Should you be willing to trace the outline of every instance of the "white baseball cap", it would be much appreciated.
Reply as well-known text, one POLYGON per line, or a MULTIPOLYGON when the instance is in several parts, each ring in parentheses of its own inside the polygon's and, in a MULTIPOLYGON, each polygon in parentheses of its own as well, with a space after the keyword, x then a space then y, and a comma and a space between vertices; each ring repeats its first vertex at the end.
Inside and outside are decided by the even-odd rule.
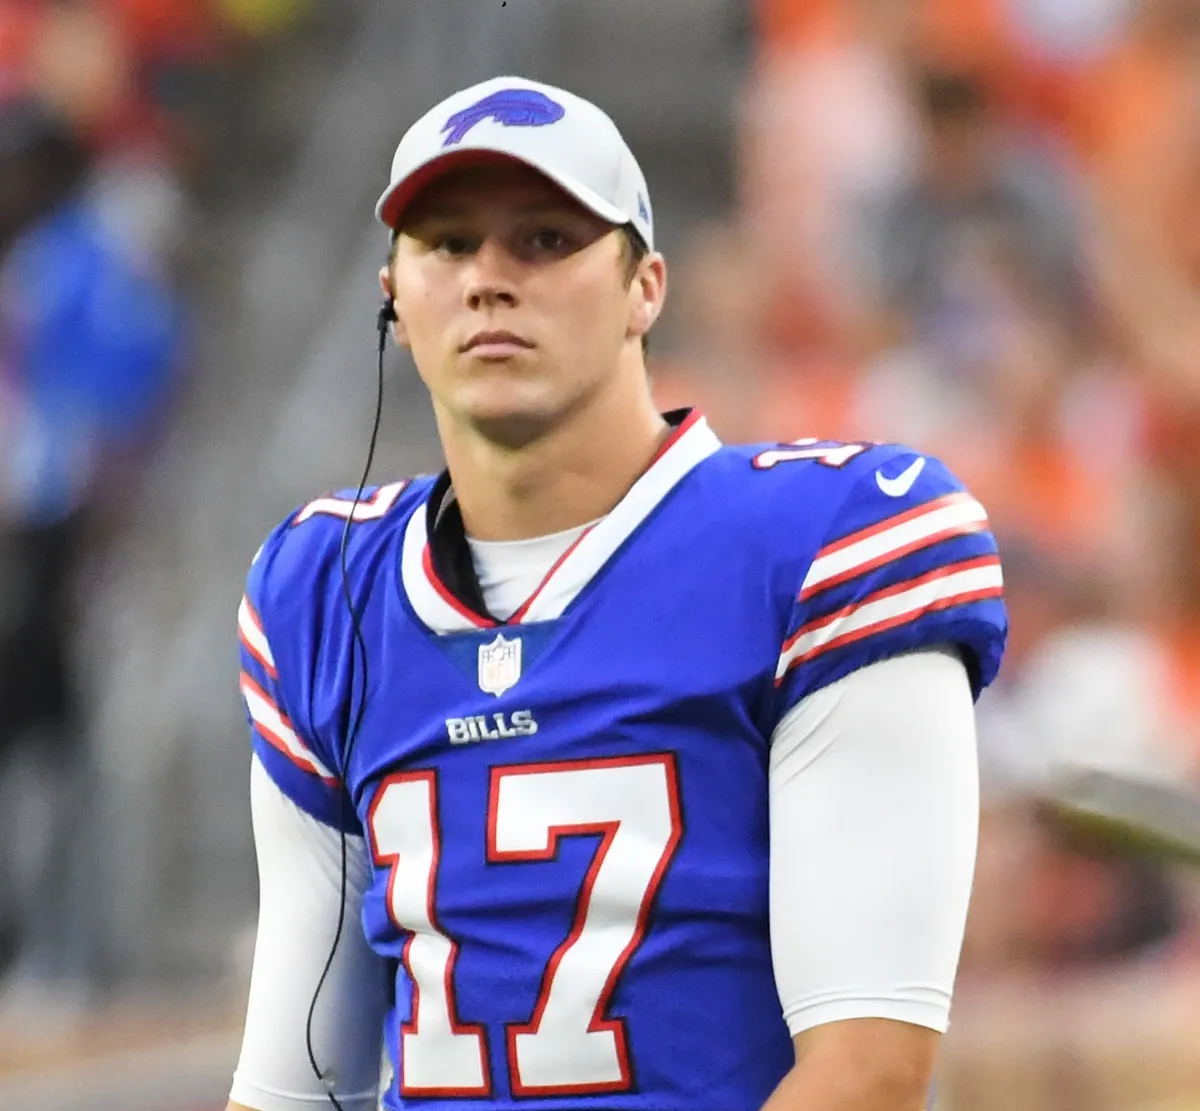
POLYGON ((632 224, 648 247, 653 248, 653 219, 645 178, 635 158, 612 119, 596 105, 565 90, 517 77, 497 77, 451 95, 415 122, 403 136, 393 158, 389 185, 378 201, 375 214, 383 224, 395 228, 402 213, 420 191, 434 179, 458 166, 496 155, 522 162, 539 171, 595 214, 616 225, 632 224))

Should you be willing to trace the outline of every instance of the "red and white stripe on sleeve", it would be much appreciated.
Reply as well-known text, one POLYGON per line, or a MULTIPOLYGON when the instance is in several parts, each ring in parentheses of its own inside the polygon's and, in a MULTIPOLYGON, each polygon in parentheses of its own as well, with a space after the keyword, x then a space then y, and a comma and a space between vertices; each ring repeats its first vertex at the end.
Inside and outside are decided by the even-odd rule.
POLYGON ((791 670, 822 655, 954 607, 1003 596, 1002 570, 984 507, 968 493, 959 490, 909 508, 827 544, 817 553, 804 579, 798 598, 803 608, 800 625, 784 641, 775 674, 777 686, 791 670))
POLYGON ((285 713, 279 707, 274 689, 278 671, 273 652, 261 619, 248 596, 243 596, 238 611, 238 636, 243 649, 249 658, 243 657, 240 686, 253 727, 264 740, 298 767, 332 784, 339 781, 299 735, 285 713), (265 678, 261 683, 251 672, 255 663, 262 668, 265 678))
POLYGON ((776 682, 781 681, 787 671, 824 653, 909 622, 924 614, 979 600, 1001 596, 1004 589, 999 556, 986 556, 952 564, 870 594, 836 612, 804 625, 785 642, 776 668, 776 682))
POLYGON ((238 611, 238 633, 240 642, 246 650, 264 669, 272 679, 279 677, 273 654, 260 617, 247 596, 243 595, 238 611))
POLYGON ((257 683, 247 672, 242 671, 240 685, 254 728, 269 744, 302 770, 318 776, 331 785, 338 784, 338 779, 318 758, 298 734, 286 714, 281 711, 270 693, 257 683))
POLYGON ((822 548, 811 565, 801 590, 800 601, 806 601, 820 592, 862 575, 911 553, 953 537, 986 530, 988 526, 987 514, 981 503, 965 492, 957 492, 938 498, 867 527, 822 548))

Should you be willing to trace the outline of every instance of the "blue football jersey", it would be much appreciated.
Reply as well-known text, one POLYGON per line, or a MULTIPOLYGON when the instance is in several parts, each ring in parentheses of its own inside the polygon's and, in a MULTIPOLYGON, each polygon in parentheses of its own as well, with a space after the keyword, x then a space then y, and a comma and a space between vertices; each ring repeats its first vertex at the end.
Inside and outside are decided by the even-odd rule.
POLYGON ((387 1108, 578 1109, 622 1111, 756 1111, 794 1061, 773 977, 768 924, 768 754, 773 729, 796 702, 861 666, 923 645, 953 644, 964 657, 976 695, 997 673, 1007 631, 999 559, 983 508, 938 461, 894 445, 816 443, 723 447, 702 419, 691 413, 619 505, 580 537, 511 620, 497 622, 453 577, 465 557, 440 541, 446 479, 423 478, 375 488, 354 513, 345 557, 349 590, 358 610, 365 667, 346 608, 339 552, 351 495, 324 497, 298 510, 271 534, 253 563, 239 616, 244 688, 256 753, 281 790, 319 820, 365 836, 375 867, 361 922, 374 949, 396 962, 395 995, 384 1036, 395 1068, 387 1108))

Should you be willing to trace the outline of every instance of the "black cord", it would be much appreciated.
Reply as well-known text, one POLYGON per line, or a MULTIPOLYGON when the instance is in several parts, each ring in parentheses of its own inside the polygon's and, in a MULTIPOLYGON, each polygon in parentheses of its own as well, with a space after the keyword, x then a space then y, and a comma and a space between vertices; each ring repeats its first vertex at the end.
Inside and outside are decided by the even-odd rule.
POLYGON ((318 999, 331 970, 344 928, 348 875, 346 827, 349 821, 348 791, 345 786, 352 752, 364 714, 368 689, 368 658, 359 618, 350 588, 347 567, 347 553, 351 527, 372 467, 381 423, 383 396, 383 368, 388 326, 391 317, 388 311, 381 310, 378 319, 378 364, 376 406, 365 466, 342 533, 339 555, 343 596, 352 625, 351 688, 357 675, 361 675, 357 705, 354 712, 342 761, 343 789, 339 799, 340 851, 340 895, 335 933, 326 962, 312 997, 306 1020, 306 1050, 313 1073, 324 1086, 328 1100, 337 1111, 345 1111, 334 1092, 335 1076, 322 1071, 317 1061, 313 1043, 313 1024, 318 999), (362 666, 355 669, 355 646, 362 666))

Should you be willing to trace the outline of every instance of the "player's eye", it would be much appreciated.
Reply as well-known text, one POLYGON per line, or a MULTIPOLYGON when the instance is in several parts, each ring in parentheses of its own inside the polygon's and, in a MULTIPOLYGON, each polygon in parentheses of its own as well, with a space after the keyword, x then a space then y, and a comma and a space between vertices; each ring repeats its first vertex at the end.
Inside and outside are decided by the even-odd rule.
POLYGON ((570 246, 567 236, 558 228, 545 227, 535 231, 531 237, 531 243, 536 252, 550 254, 561 254, 566 252, 570 246))
POLYGON ((474 248, 474 241, 466 235, 455 233, 445 233, 438 236, 435 242, 435 247, 438 252, 446 256, 455 258, 462 257, 470 253, 474 248))

